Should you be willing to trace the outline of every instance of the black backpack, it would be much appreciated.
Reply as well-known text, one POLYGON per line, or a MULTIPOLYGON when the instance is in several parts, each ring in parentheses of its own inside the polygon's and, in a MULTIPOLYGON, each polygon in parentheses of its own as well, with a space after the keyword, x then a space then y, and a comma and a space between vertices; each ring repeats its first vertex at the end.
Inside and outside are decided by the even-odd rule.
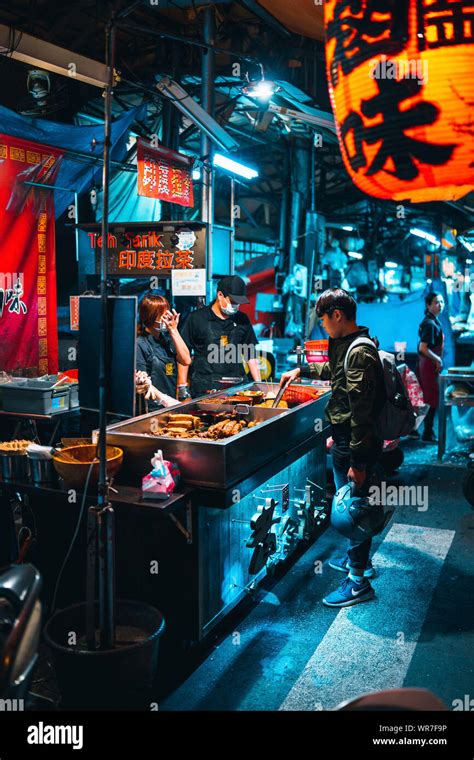
MULTIPOLYGON (((384 440, 393 440, 405 435, 413 430, 416 419, 416 414, 407 394, 401 375, 397 368, 394 354, 380 350, 377 351, 383 374, 385 393, 385 400, 377 418, 376 426, 377 434, 384 440)), ((349 356, 354 347, 361 345, 367 345, 377 349, 374 341, 366 337, 359 337, 353 341, 346 353, 344 361, 344 372, 347 372, 349 356)))

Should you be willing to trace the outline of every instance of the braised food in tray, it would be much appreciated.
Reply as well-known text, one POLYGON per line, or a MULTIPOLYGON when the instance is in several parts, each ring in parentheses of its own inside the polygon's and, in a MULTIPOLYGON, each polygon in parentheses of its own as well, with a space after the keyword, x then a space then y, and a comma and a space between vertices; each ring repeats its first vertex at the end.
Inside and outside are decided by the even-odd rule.
POLYGON ((199 403, 202 404, 225 405, 224 404, 228 403, 228 399, 224 397, 219 397, 215 398, 205 398, 201 399, 199 403))
POLYGON ((249 423, 233 414, 219 413, 212 415, 212 424, 207 424, 204 420, 211 416, 207 414, 204 418, 195 415, 179 414, 170 413, 167 417, 166 421, 163 427, 156 431, 154 434, 161 437, 212 440, 219 440, 231 437, 248 428, 254 427, 258 422, 253 420, 249 423))

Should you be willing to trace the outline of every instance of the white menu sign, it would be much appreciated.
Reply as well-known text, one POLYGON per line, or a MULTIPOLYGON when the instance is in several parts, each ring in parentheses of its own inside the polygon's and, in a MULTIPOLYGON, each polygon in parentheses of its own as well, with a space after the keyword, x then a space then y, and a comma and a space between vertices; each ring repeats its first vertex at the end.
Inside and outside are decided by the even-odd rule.
POLYGON ((206 295, 206 269, 178 270, 174 269, 171 273, 172 279, 172 290, 173 296, 199 296, 206 295))

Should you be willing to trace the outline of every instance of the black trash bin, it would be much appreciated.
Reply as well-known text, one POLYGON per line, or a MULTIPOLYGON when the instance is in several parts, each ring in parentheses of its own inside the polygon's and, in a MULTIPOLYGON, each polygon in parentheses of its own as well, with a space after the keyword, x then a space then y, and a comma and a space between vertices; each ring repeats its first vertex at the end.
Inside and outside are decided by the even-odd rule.
POLYGON ((116 647, 110 650, 88 650, 85 641, 86 604, 82 603, 68 607, 56 613, 47 623, 44 630, 45 639, 52 652, 54 666, 62 698, 60 706, 64 709, 91 710, 149 710, 153 697, 157 676, 159 646, 165 627, 163 615, 157 609, 138 601, 116 600, 116 647))

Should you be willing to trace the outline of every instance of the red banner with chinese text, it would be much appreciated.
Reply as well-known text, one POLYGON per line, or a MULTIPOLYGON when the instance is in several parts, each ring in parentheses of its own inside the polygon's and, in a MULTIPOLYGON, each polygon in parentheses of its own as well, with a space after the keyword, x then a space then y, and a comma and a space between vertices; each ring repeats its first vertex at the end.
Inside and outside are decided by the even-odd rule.
POLYGON ((189 157, 161 147, 153 147, 141 140, 137 140, 138 195, 161 200, 188 207, 194 207, 192 172, 193 159, 189 157))
POLYGON ((54 206, 52 190, 27 184, 28 182, 50 185, 54 184, 62 156, 61 152, 47 146, 0 134, 0 370, 33 376, 56 373, 58 369, 58 354, 54 206))

